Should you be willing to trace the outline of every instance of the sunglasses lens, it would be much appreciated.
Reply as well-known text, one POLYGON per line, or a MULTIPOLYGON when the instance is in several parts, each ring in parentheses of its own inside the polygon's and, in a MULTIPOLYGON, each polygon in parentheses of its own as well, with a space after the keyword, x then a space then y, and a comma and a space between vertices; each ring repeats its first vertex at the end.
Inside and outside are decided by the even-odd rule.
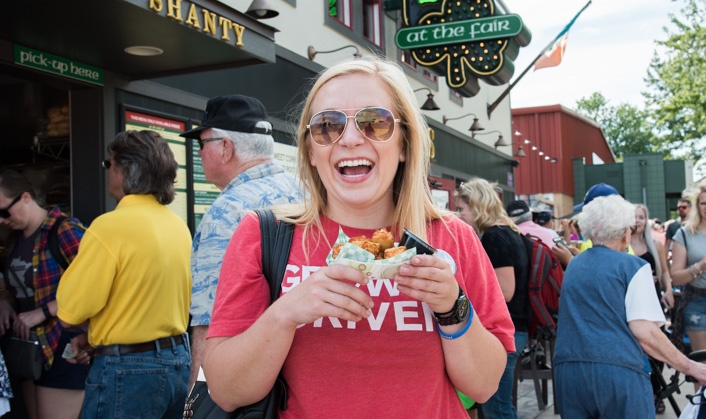
POLYGON ((355 118, 358 129, 371 141, 380 142, 386 141, 391 138, 394 131, 395 122, 392 113, 388 110, 384 108, 363 108, 356 114, 355 118))
POLYGON ((330 145, 337 141, 343 133, 347 122, 347 118, 346 114, 340 111, 331 110, 320 112, 314 115, 311 120, 309 125, 312 138, 317 144, 324 145, 330 145))

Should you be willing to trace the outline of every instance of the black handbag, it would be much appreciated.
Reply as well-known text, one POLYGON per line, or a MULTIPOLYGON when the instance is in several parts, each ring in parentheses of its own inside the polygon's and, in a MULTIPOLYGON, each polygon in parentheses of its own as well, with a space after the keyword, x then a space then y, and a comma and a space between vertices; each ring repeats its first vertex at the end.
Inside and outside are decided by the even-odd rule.
POLYGON ((18 336, 13 335, 6 340, 2 350, 6 365, 10 376, 24 379, 37 380, 41 377, 44 362, 43 360, 41 347, 35 331, 30 331, 30 335, 28 339, 23 339, 18 336))
MULTIPOLYGON (((226 412, 214 403, 208 391, 207 383, 203 381, 197 381, 191 390, 186 402, 183 417, 197 419, 276 419, 279 415, 279 410, 287 410, 287 388, 285 380, 280 373, 273 387, 267 395, 260 401, 251 405, 241 407, 232 412, 226 412)), ((292 240, 294 225, 286 222, 277 222, 271 210, 255 210, 260 219, 260 226, 262 241, 262 257, 263 273, 270 286, 271 302, 275 301, 280 295, 282 282, 285 271, 292 240)))

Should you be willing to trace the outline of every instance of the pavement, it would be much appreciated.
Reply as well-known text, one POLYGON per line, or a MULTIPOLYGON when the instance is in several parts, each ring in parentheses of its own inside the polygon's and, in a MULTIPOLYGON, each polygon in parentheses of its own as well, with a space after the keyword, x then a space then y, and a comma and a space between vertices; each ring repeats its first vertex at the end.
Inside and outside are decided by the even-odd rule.
MULTIPOLYGON (((538 409, 538 404, 532 380, 525 379, 518 384, 518 398, 517 407, 518 419, 549 419, 560 418, 560 415, 554 413, 554 406, 552 390, 552 380, 548 381, 548 403, 546 409, 542 410, 538 409)), ((685 395, 694 393, 693 384, 684 382, 682 374, 680 376, 680 393, 674 393, 673 396, 676 403, 680 410, 682 410, 689 402, 685 395)), ((677 415, 666 398, 665 403, 666 408, 665 413, 657 415, 657 419, 678 419, 679 415, 677 415)), ((663 375, 668 382, 675 371, 665 367, 663 375)))

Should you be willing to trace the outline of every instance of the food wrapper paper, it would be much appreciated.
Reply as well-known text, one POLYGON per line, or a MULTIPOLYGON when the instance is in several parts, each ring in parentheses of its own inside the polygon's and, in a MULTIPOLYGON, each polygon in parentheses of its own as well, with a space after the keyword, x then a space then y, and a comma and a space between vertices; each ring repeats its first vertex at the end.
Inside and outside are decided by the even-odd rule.
POLYGON ((353 267, 359 270, 372 279, 390 279, 397 273, 401 265, 409 262, 417 253, 415 248, 409 249, 389 259, 375 260, 375 256, 371 253, 354 244, 349 243, 349 238, 339 226, 339 233, 334 246, 342 243, 344 244, 335 260, 332 255, 333 251, 333 247, 327 256, 326 261, 328 265, 340 264, 353 267))

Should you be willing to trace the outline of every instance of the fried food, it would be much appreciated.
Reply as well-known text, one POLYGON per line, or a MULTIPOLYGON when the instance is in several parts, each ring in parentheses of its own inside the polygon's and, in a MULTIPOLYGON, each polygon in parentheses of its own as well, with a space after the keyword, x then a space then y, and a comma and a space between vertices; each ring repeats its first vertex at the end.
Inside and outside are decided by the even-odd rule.
MULTIPOLYGON (((394 244, 394 239, 391 233, 384 228, 374 232, 373 236, 370 240, 365 236, 358 236, 349 238, 349 243, 356 245, 373 254, 376 260, 386 259, 396 255, 405 251, 406 247, 402 246, 393 248, 394 244)), ((332 256, 335 260, 339 254, 343 244, 336 244, 332 250, 332 256)))
POLYGON ((406 251, 408 249, 404 246, 397 246, 399 247, 394 247, 384 250, 384 259, 388 259, 406 251))
POLYGON ((388 249, 394 247, 394 239, 392 234, 383 228, 374 232, 372 236, 371 241, 376 243, 380 246, 380 250, 383 252, 388 249))
POLYGON ((344 245, 344 243, 338 243, 340 244, 336 244, 332 249, 332 255, 333 259, 336 259, 338 256, 341 250, 344 245))

